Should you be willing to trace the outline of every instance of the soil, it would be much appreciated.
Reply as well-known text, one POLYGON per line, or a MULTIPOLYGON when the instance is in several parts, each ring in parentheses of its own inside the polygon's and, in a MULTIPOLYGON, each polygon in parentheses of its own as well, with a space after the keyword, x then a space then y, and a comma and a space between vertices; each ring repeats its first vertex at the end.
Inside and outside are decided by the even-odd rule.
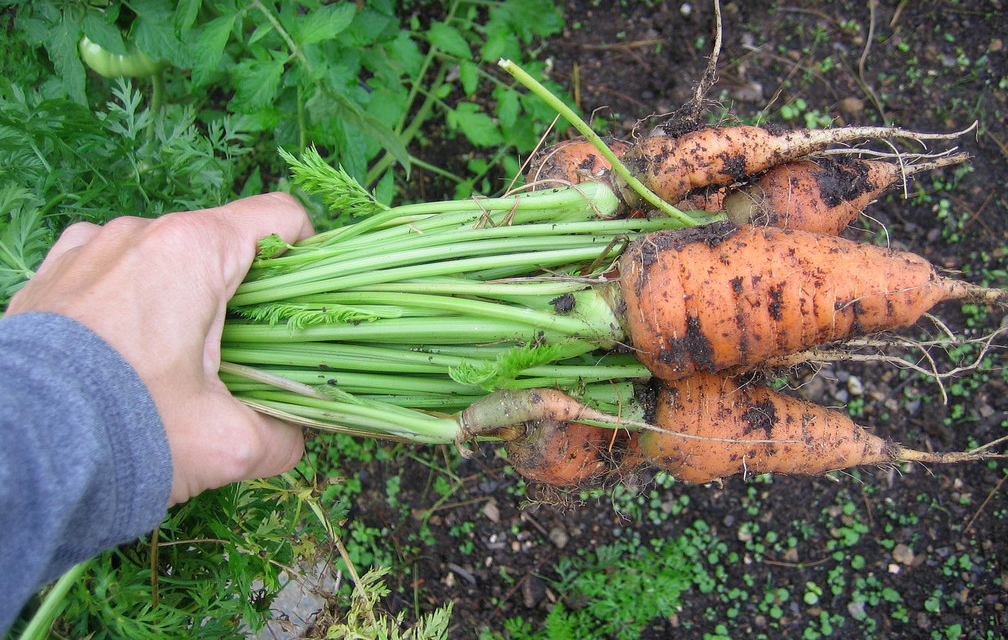
MULTIPOLYGON (((820 614, 835 615, 831 637, 916 638, 944 637, 1003 638, 1008 627, 1008 492, 1005 461, 928 468, 912 465, 811 478, 780 477, 759 481, 737 478, 706 486, 679 484, 661 491, 655 508, 660 511, 687 495, 689 504, 674 517, 651 519, 615 500, 615 490, 575 505, 515 476, 495 449, 484 446, 473 459, 462 459, 451 448, 417 457, 399 449, 391 462, 375 462, 345 470, 362 478, 365 491, 351 513, 353 524, 383 530, 391 548, 402 550, 384 607, 411 616, 452 600, 456 604, 450 638, 477 638, 482 628, 507 637, 504 622, 519 615, 538 629, 559 601, 569 610, 581 607, 554 587, 557 561, 626 536, 671 540, 700 519, 725 546, 719 587, 707 593, 693 588, 682 595, 681 608, 646 625, 642 638, 703 638, 717 629, 729 637, 813 638, 820 614), (871 625, 858 620, 850 604, 858 580, 897 591, 902 600, 869 603, 871 625), (794 549, 755 548, 752 526, 799 539, 794 549), (781 587, 792 594, 779 617, 768 616, 763 595, 781 587), (835 557, 836 542, 850 522, 865 522, 867 530, 835 557), (457 480, 457 489, 442 503, 432 485, 447 469, 457 480), (412 518, 388 500, 385 481, 401 476, 398 501, 412 506, 412 518), (809 583, 821 585, 824 594, 815 604, 801 601, 809 583), (419 546, 415 542, 424 519, 436 542, 419 546), (846 559, 856 554, 865 560, 854 569, 846 559), (737 597, 724 595, 734 586, 743 590, 737 597), (829 591, 840 575, 840 594, 829 591), (946 562, 966 555, 971 563, 946 562)), ((730 1, 723 8, 724 38, 708 113, 748 118, 763 112, 765 121, 799 127, 806 118, 826 118, 835 125, 892 123, 922 131, 958 131, 979 120, 979 128, 957 142, 972 155, 969 173, 944 168, 912 181, 909 200, 896 191, 870 207, 872 218, 847 234, 860 239, 880 238, 884 226, 892 245, 912 249, 946 269, 979 278, 984 266, 1003 270, 1008 236, 1008 15, 1000 0, 837 2, 791 0, 785 3, 730 1), (780 108, 800 100, 797 118, 787 120, 780 108), (944 210, 952 211, 959 224, 941 218, 944 210)), ((714 10, 708 3, 567 1, 565 30, 546 45, 540 57, 550 60, 552 77, 575 96, 583 112, 608 119, 614 136, 642 135, 690 100, 711 48, 714 10)), ((900 376, 890 364, 836 365, 795 374, 797 393, 824 404, 859 406, 858 422, 917 449, 960 450, 1005 434, 1008 388, 1001 373, 1004 343, 995 343, 994 369, 981 386, 943 403, 938 385, 920 375, 900 376)), ((940 307, 940 316, 955 331, 989 332, 1000 327, 1003 313, 991 311, 977 327, 954 305, 940 307)), ((646 498, 643 512, 651 508, 649 488, 643 482, 629 486, 646 498)))

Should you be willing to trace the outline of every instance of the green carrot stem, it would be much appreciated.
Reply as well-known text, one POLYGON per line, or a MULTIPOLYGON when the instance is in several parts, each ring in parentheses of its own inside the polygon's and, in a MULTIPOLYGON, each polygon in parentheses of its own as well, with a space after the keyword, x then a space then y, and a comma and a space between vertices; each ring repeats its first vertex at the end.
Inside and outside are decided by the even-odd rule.
POLYGON ((570 223, 524 224, 486 228, 466 227, 442 230, 435 233, 414 232, 392 242, 371 236, 365 236, 366 241, 290 257, 286 254, 258 262, 259 266, 252 270, 239 292, 260 290, 280 281, 282 285, 289 284, 293 277, 288 271, 297 268, 297 280, 308 280, 334 273, 346 274, 358 271, 373 269, 376 263, 382 267, 474 255, 483 255, 496 251, 510 253, 519 242, 525 251, 555 249, 582 245, 604 246, 620 236, 634 237, 640 234, 673 226, 667 218, 596 221, 570 223), (450 247, 450 251, 443 251, 439 248, 450 247))
MULTIPOLYGON (((404 279, 458 274, 502 267, 553 269, 568 264, 595 260, 598 256, 601 247, 595 246, 566 249, 491 255, 423 263, 384 269, 375 269, 372 262, 371 270, 344 276, 333 276, 330 268, 309 274, 299 272, 241 284, 230 302, 231 306, 253 305, 291 297, 397 281, 404 279)), ((511 243, 510 248, 514 252, 515 245, 511 243)))
MULTIPOLYGON (((550 330, 540 330, 525 323, 502 320, 445 317, 437 319, 436 327, 428 318, 391 318, 368 323, 341 325, 315 325, 297 329, 236 321, 225 323, 222 341, 248 343, 338 341, 365 343, 383 343, 408 345, 497 343, 503 341, 510 341, 524 344, 539 341, 562 344, 576 340, 567 335, 550 330)), ((613 341, 586 335, 583 339, 597 339, 600 347, 613 341)))
MULTIPOLYGON (((312 344, 266 345, 224 344, 220 355, 226 361, 264 367, 279 367, 300 368, 317 376, 321 382, 327 380, 330 373, 357 372, 385 373, 400 376, 415 374, 446 375, 449 370, 472 360, 493 360, 500 351, 476 346, 469 347, 467 356, 436 354, 425 351, 340 343, 310 343, 312 344)), ((568 359, 545 365, 531 366, 522 370, 520 376, 543 379, 594 381, 634 379, 651 377, 649 371, 632 356, 606 354, 589 359, 585 357, 568 359)))
POLYGON ((254 345, 226 343, 222 346, 221 355, 223 360, 258 365, 277 365, 313 368, 323 373, 332 370, 385 371, 397 371, 403 374, 423 373, 440 374, 462 362, 462 357, 426 354, 422 352, 368 345, 314 342, 309 348, 299 344, 254 345))
MULTIPOLYGON (((301 369, 278 369, 258 367, 261 372, 307 385, 319 385, 321 395, 325 393, 324 387, 328 385, 351 394, 374 393, 378 391, 453 395, 458 394, 477 395, 486 394, 477 386, 460 384, 446 377, 427 377, 346 371, 324 372, 301 369)), ((234 389, 242 388, 241 384, 235 381, 234 389)), ((255 388, 250 385, 244 388, 255 388)))
MULTIPOLYGON (((309 394, 291 387, 282 386, 281 382, 266 383, 263 379, 249 380, 222 371, 222 379, 232 392, 262 388, 269 383, 272 388, 285 388, 301 395, 324 396, 326 385, 354 395, 373 393, 418 394, 439 394, 445 396, 477 396, 486 395, 487 391, 475 385, 457 383, 445 374, 438 376, 417 376, 391 372, 367 372, 344 370, 322 372, 317 369, 279 369, 260 365, 256 371, 277 381, 284 380, 302 385, 314 385, 318 390, 316 394, 309 394)), ((585 383, 597 383, 618 380, 646 378, 650 376, 644 368, 610 367, 572 367, 554 366, 527 369, 514 379, 504 383, 502 388, 527 389, 550 387, 573 389, 585 383)))
POLYGON ((457 423, 452 419, 442 419, 439 425, 424 425, 423 429, 415 425, 406 426, 390 423, 381 419, 369 420, 321 407, 305 406, 304 404, 284 402, 281 394, 274 393, 271 397, 265 398, 252 394, 241 399, 255 409, 293 423, 322 430, 360 436, 392 439, 420 444, 443 444, 456 441, 458 433, 457 423))
POLYGON ((300 246, 315 247, 332 243, 344 243, 367 232, 370 237, 387 239, 419 230, 426 231, 469 223, 482 219, 495 226, 514 217, 519 224, 537 220, 560 222, 570 217, 583 220, 592 216, 605 217, 614 214, 619 199, 609 186, 595 182, 587 182, 570 188, 539 191, 498 198, 475 198, 460 200, 429 202, 401 205, 373 215, 357 223, 318 234, 301 242, 300 246))
POLYGON ((581 282, 577 282, 557 277, 545 276, 541 279, 527 278, 520 282, 509 282, 475 281, 465 278, 455 278, 421 279, 401 281, 393 283, 380 283, 357 288, 356 291, 396 291, 448 295, 466 295, 503 300, 520 299, 536 296, 554 297, 582 290, 588 286, 581 282))
POLYGON ((421 410, 435 410, 445 412, 459 412, 484 396, 485 392, 478 394, 466 396, 462 395, 447 396, 439 394, 410 395, 399 393, 390 395, 374 394, 358 394, 364 400, 383 402, 421 410))
MULTIPOLYGON (((595 314, 588 327, 583 313, 561 315, 522 305, 516 305, 451 296, 409 293, 377 292, 362 292, 352 291, 333 294, 323 294, 291 299, 287 302, 304 303, 322 308, 329 304, 340 305, 387 305, 388 310, 398 306, 401 312, 399 316, 415 315, 408 312, 413 309, 448 312, 453 316, 463 316, 477 318, 491 318, 516 321, 538 328, 545 328, 571 335, 587 334, 599 335, 607 332, 617 337, 621 334, 613 325, 618 325, 618 320, 606 306, 595 306, 595 314)), ((580 301, 587 306, 595 296, 592 291, 573 293, 575 309, 580 301)), ((430 321, 436 324, 437 318, 430 321)))
POLYGON ((17 640, 40 640, 50 637, 51 626, 55 620, 65 609, 68 603, 67 596, 73 585, 79 581, 90 565, 92 561, 85 561, 71 567, 56 581, 43 598, 42 603, 23 630, 17 640))
POLYGON ((419 411, 405 410, 401 407, 371 402, 358 404, 300 396, 295 396, 285 391, 253 391, 244 396, 250 400, 266 403, 278 403, 286 405, 288 409, 318 420, 328 420, 336 424, 408 439, 415 437, 417 441, 446 443, 454 441, 459 436, 458 421, 454 418, 438 418, 419 411), (296 404, 289 401, 292 397, 296 399, 296 404))
POLYGON ((525 222, 515 221, 511 224, 487 227, 458 226, 433 230, 425 230, 416 225, 403 231, 394 238, 385 236, 379 232, 361 236, 342 244, 333 244, 308 251, 298 252, 296 247, 282 255, 257 262, 249 278, 256 281, 263 273, 267 275, 309 265, 314 268, 329 265, 343 264, 347 260, 359 261, 367 256, 379 256, 383 259, 409 251, 429 247, 448 245, 459 246, 469 242, 508 238, 537 238, 535 246, 547 247, 550 242, 564 237, 569 242, 587 241, 587 238, 597 238, 596 243, 601 243, 601 238, 611 238, 623 235, 633 235, 680 225, 666 218, 647 219, 594 220, 567 222, 525 222))
MULTIPOLYGON (((448 260, 485 255, 512 253, 519 242, 526 253, 548 250, 594 246, 599 253, 612 239, 606 236, 564 235, 549 237, 520 237, 520 233, 501 233, 479 239, 477 232, 454 234, 444 233, 413 237, 390 246, 381 242, 376 242, 351 254, 319 258, 300 267, 295 271, 252 280, 241 285, 239 293, 261 291, 277 284, 284 286, 296 283, 328 278, 333 274, 348 275, 383 268, 448 260)), ((500 228, 505 231, 523 228, 500 228)))

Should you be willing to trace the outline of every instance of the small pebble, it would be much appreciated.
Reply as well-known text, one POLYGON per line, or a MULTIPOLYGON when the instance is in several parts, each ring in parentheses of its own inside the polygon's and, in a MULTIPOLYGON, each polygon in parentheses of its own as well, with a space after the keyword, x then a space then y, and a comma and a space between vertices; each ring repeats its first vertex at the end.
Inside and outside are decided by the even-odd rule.
POLYGON ((500 520, 500 511, 495 500, 491 499, 484 506, 482 510, 483 514, 493 523, 498 523, 500 520))
POLYGON ((562 549, 566 546, 569 540, 569 537, 566 531, 560 526, 554 526, 549 533, 549 538, 557 548, 562 549))
POLYGON ((895 546, 892 552, 893 559, 898 562, 904 565, 911 565, 913 562, 915 557, 913 551, 906 544, 900 543, 895 546))

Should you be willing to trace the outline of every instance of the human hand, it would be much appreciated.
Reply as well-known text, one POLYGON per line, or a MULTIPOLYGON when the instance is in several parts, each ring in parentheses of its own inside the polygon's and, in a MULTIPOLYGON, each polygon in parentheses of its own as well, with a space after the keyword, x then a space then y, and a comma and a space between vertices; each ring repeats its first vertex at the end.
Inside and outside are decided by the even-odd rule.
POLYGON ((165 424, 174 470, 170 504, 180 503, 205 490, 241 480, 278 474, 293 467, 303 454, 302 430, 253 411, 232 396, 218 377, 221 337, 227 303, 255 258, 258 239, 275 232, 288 243, 310 236, 313 228, 302 206, 288 194, 271 193, 200 211, 172 213, 156 219, 120 217, 103 226, 82 222, 68 227, 47 255, 34 277, 11 299, 6 315, 32 311, 49 311, 73 318, 105 339, 132 365, 146 384, 165 424))

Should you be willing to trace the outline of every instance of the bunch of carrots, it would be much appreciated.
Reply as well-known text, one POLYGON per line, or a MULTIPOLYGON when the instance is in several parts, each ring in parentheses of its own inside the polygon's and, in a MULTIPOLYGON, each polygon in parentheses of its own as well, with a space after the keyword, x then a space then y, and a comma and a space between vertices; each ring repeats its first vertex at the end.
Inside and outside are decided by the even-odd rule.
MULTIPOLYGON (((716 212, 726 221, 652 233, 635 240, 619 260, 621 318, 635 354, 654 376, 648 422, 658 427, 621 430, 616 437, 598 425, 569 423, 561 436, 551 421, 534 427, 551 435, 531 438, 533 454, 523 441, 516 448, 527 475, 556 484, 573 484, 646 465, 666 471, 678 479, 701 483, 741 473, 777 472, 811 475, 858 465, 903 461, 954 462, 985 457, 989 446, 970 452, 935 454, 912 450, 865 431, 846 415, 775 391, 743 373, 765 370, 790 355, 857 336, 909 326, 940 301, 955 299, 1004 305, 1008 293, 944 277, 922 257, 837 237, 876 197, 911 174, 967 160, 965 154, 948 154, 912 164, 822 154, 830 144, 902 134, 897 130, 850 128, 820 130, 774 131, 757 127, 705 128, 676 136, 654 135, 632 144, 616 140, 610 148, 649 189, 681 208, 716 212), (614 442, 624 441, 614 457, 614 442)), ((622 195, 626 213, 641 203, 590 142, 578 140, 548 148, 533 162, 529 177, 534 182, 610 180, 622 195)))
POLYGON ((262 256, 234 297, 224 334, 222 380, 251 407, 309 427, 421 443, 503 440, 512 465, 528 478, 559 486, 580 486, 649 466, 689 482, 706 482, 741 473, 817 474, 858 465, 910 461, 945 463, 999 457, 990 444, 968 452, 934 453, 912 450, 866 431, 843 414, 772 390, 755 375, 818 347, 911 325, 940 301, 961 300, 1005 306, 1008 292, 948 278, 920 256, 845 239, 838 235, 875 197, 913 173, 966 160, 963 154, 900 157, 898 162, 830 151, 862 140, 939 138, 894 128, 866 127, 779 131, 747 125, 654 135, 632 142, 567 141, 540 153, 527 172, 528 190, 497 198, 385 207, 310 150, 299 159, 288 156, 297 185, 361 219, 290 247, 264 242, 262 256))

